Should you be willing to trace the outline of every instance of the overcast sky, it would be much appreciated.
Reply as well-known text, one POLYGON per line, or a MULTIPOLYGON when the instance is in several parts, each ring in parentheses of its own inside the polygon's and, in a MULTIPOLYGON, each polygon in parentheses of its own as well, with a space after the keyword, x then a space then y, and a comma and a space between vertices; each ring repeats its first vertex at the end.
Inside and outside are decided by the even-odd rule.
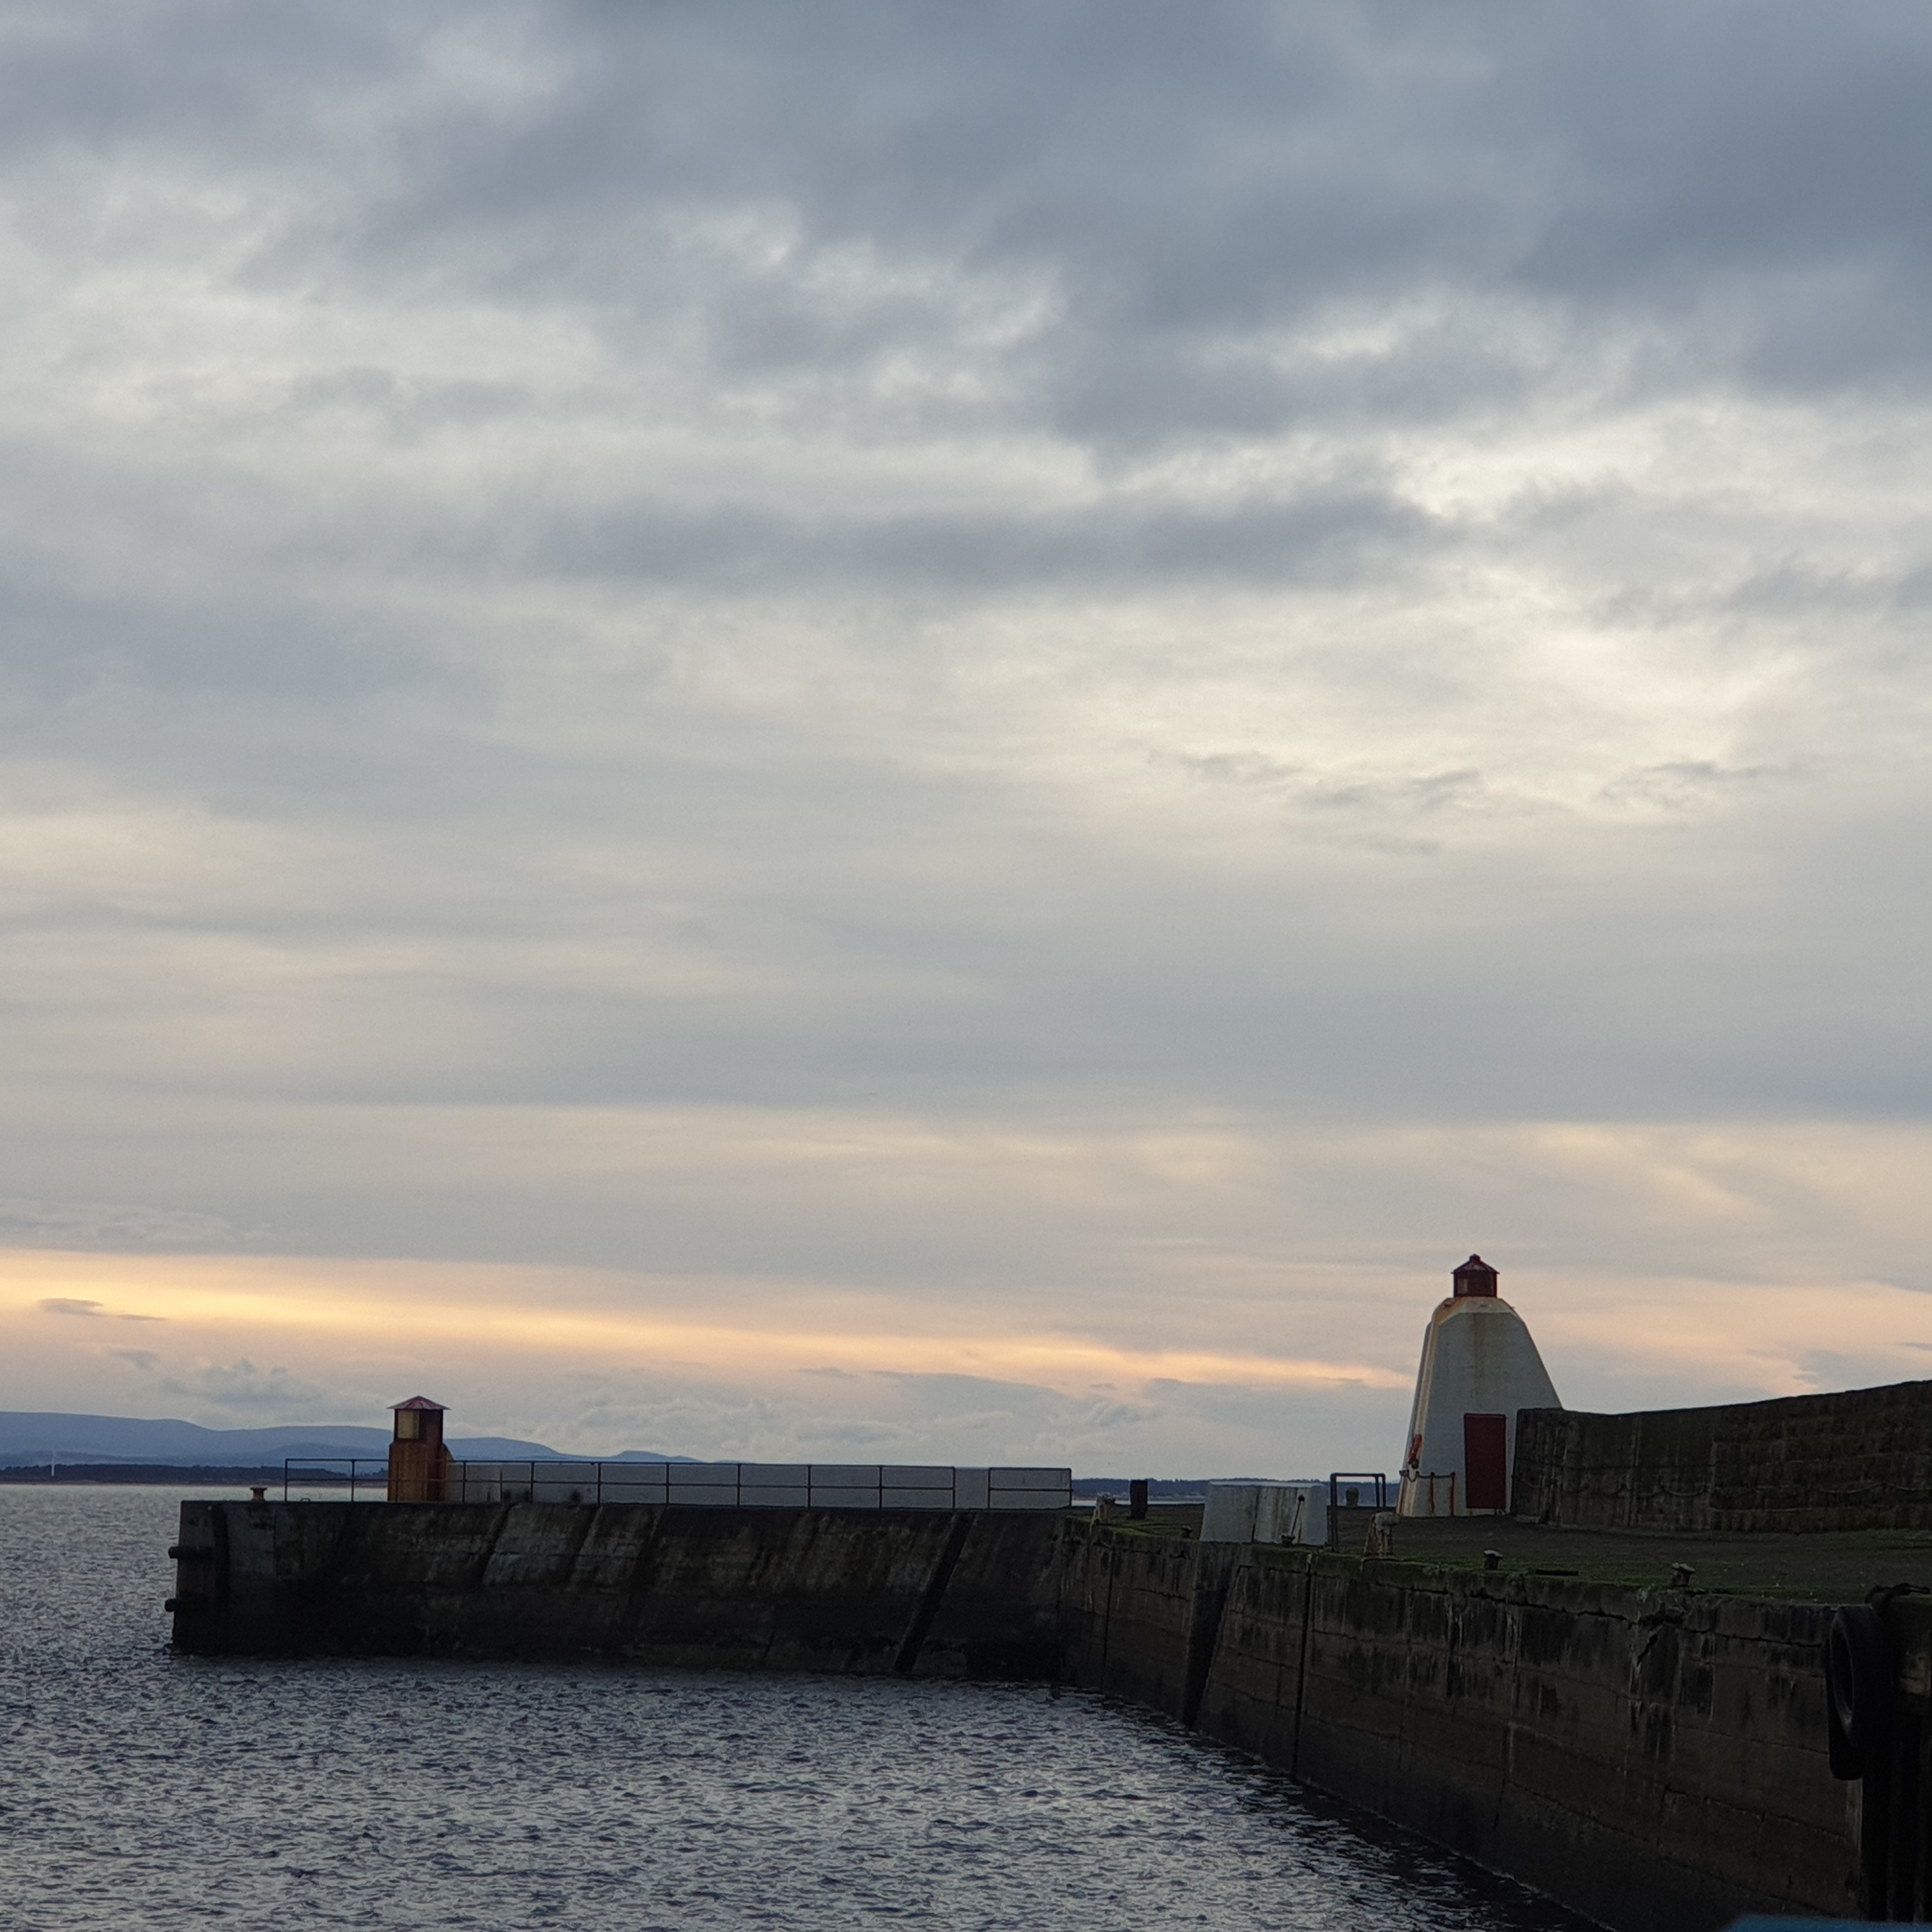
POLYGON ((1 1407, 364 1421, 419 1387, 451 1405, 453 1430, 703 1455, 1048 1460, 1121 1474, 1394 1466, 1423 1322, 1472 1248, 1497 1264, 1572 1406, 1622 1408, 1901 1378, 1932 1368, 1932 1030, 1925 992, 1932 639, 1932 16, 1922 4, 1400 5, 395 4, 375 8, 51 1, 0 10, 0 977, 1 1407))

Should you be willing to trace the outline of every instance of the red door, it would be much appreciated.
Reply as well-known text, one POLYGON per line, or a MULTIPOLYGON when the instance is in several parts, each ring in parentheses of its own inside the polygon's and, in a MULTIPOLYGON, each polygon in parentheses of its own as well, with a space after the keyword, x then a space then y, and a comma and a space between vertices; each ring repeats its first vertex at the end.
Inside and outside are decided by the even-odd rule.
POLYGON ((1464 1418, 1466 1508, 1471 1511, 1508 1509, 1508 1419, 1504 1415, 1468 1413, 1464 1418))

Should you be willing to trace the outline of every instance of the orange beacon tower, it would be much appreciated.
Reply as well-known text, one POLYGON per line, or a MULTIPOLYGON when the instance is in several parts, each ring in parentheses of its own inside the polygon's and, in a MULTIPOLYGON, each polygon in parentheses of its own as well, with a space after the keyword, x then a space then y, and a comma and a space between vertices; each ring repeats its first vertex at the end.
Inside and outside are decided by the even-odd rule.
POLYGON ((391 1502, 442 1502, 446 1498, 447 1476, 452 1459, 443 1441, 444 1406, 418 1395, 394 1407, 394 1433, 388 1456, 387 1499, 391 1502))

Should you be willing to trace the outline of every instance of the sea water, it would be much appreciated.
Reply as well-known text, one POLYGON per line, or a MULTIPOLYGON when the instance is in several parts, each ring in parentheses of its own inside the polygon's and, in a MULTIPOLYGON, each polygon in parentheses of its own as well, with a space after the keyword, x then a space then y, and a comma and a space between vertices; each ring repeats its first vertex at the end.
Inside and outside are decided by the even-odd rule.
POLYGON ((542 1928, 592 1932, 900 1926, 1078 1932, 1197 1926, 1216 1931, 1392 1932, 1394 1928, 1576 1932, 1582 1921, 1138 1708, 1043 1686, 429 1661, 273 1662, 173 1657, 163 1604, 171 1588, 179 1490, 0 1485, 0 1923, 10 1932, 74 1932, 74 1928, 542 1928))

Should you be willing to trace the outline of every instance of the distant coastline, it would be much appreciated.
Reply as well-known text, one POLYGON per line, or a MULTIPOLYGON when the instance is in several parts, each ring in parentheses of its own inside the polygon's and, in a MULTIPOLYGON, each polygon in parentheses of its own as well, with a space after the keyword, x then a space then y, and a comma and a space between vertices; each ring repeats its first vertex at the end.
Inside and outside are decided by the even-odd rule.
MULTIPOLYGON (((0 1484, 47 1486, 123 1485, 126 1484, 250 1486, 283 1484, 284 1472, 281 1464, 253 1467, 187 1466, 142 1462, 120 1464, 79 1462, 0 1466, 0 1484)), ((301 1478, 302 1487, 347 1486, 347 1478, 301 1478)))

